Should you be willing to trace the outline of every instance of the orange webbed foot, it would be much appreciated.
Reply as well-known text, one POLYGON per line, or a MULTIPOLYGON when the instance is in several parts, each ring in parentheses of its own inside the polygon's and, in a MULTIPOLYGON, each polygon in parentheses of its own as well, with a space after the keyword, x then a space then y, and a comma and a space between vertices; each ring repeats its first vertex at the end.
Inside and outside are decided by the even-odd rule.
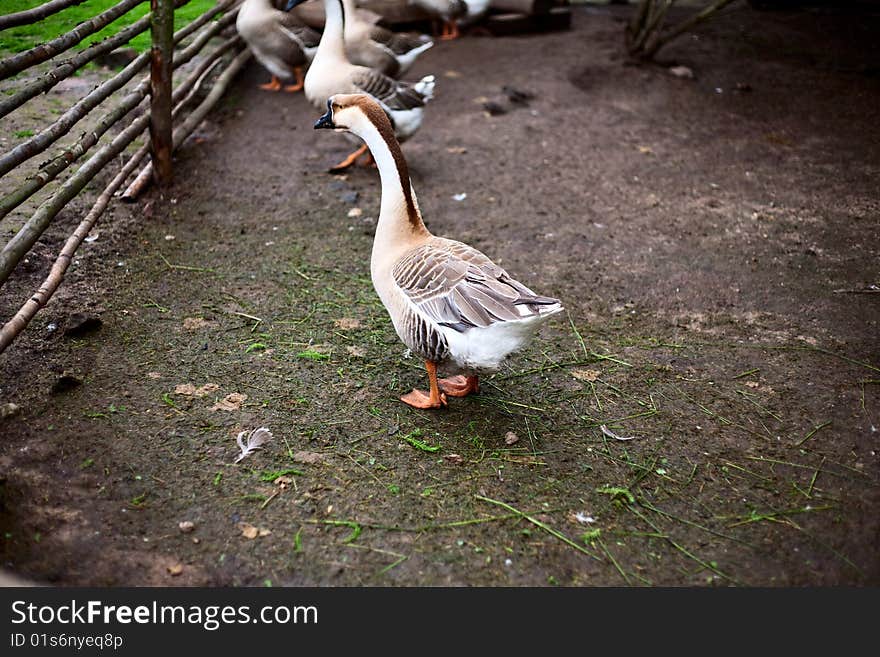
POLYGON ((351 167, 358 159, 362 155, 367 152, 368 152, 366 143, 352 153, 341 162, 329 169, 329 173, 339 173, 351 167))
POLYGON ((455 376, 437 380, 440 387, 447 395, 454 397, 463 397, 479 391, 478 376, 471 376, 457 375, 455 376))
POLYGON ((448 405, 447 399, 445 394, 441 392, 435 400, 431 395, 420 390, 415 389, 408 393, 400 397, 400 400, 412 407, 420 409, 433 409, 448 405))
POLYGON ((294 71, 296 78, 296 83, 291 85, 287 85, 283 87, 283 91, 290 93, 294 93, 303 89, 304 85, 304 77, 303 72, 301 67, 296 67, 294 71))
POLYGON ((279 91, 282 87, 280 80, 275 76, 273 74, 272 79, 269 83, 258 85, 259 88, 265 90, 274 92, 279 91))
POLYGON ((460 33, 458 26, 453 20, 444 24, 443 28, 443 32, 439 38, 442 40, 453 40, 459 37, 460 33))

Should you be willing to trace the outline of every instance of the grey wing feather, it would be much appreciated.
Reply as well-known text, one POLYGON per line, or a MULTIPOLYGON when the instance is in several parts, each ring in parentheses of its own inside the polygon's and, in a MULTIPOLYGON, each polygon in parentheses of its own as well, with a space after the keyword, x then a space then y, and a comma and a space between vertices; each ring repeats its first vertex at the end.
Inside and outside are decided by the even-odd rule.
POLYGON ((400 33, 389 30, 380 26, 374 26, 370 33, 370 38, 388 49, 396 55, 403 55, 418 47, 423 46, 429 42, 430 38, 424 35, 413 33, 400 33))
POLYGON ((414 83, 399 81, 372 69, 364 69, 353 76, 352 81, 359 90, 375 98, 388 108, 392 110, 408 110, 424 106, 426 102, 424 96, 414 89, 414 83))
POLYGON ((317 48, 320 42, 321 34, 309 27, 303 24, 298 18, 293 15, 288 13, 284 13, 280 20, 282 26, 299 41, 300 45, 309 48, 317 48))
POLYGON ((556 299, 539 296, 511 277, 479 251, 461 243, 450 241, 443 245, 427 244, 417 248, 395 266, 393 276, 398 286, 418 309, 437 323, 460 332, 473 327, 485 327, 498 322, 518 320, 525 316, 518 307, 525 305, 530 314, 539 314, 542 306, 560 303, 556 299))

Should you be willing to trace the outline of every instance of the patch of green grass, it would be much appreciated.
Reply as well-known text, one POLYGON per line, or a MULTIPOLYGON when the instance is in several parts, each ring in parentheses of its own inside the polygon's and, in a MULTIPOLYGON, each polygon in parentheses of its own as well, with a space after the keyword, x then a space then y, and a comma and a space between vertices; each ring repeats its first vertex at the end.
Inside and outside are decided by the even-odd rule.
POLYGON ((635 498, 631 492, 626 488, 609 486, 607 487, 596 488, 596 492, 610 496, 612 500, 621 504, 635 504, 635 498))
POLYGON ((23 130, 18 130, 13 133, 14 137, 20 139, 29 138, 34 135, 34 131, 29 129, 25 129, 23 130))
POLYGON ((402 437, 402 439, 414 447, 420 450, 433 453, 438 451, 442 448, 439 446, 432 446, 423 441, 418 439, 417 437, 422 435, 421 429, 417 429, 402 437))
POLYGON ((344 520, 322 520, 323 524, 338 526, 343 526, 351 528, 351 533, 340 542, 344 543, 351 543, 357 539, 362 532, 362 526, 358 523, 354 521, 344 520))
POLYGON ((317 361, 325 361, 330 359, 330 355, 328 354, 315 351, 311 350, 307 350, 298 353, 296 358, 303 358, 312 360, 317 361))
MULTIPOLYGON (((88 0, 79 5, 71 7, 29 25, 24 25, 8 29, 0 33, 0 52, 13 53, 23 51, 55 38, 74 29, 80 23, 90 19, 117 4, 119 0, 88 0)), ((149 2, 143 2, 98 32, 87 37, 73 48, 81 49, 115 34, 144 16, 149 12, 149 2)), ((215 0, 193 0, 189 3, 175 10, 174 29, 178 30, 215 5, 215 0)), ((2 14, 13 13, 33 8, 44 3, 46 0, 3 0, 2 14)), ((149 30, 132 39, 128 45, 141 53, 150 48, 151 39, 149 30)))
POLYGON ((597 528, 584 532, 581 537, 584 543, 590 544, 601 536, 601 529, 597 528))
POLYGON ((272 482, 283 476, 292 475, 303 476, 303 473, 299 470, 290 468, 278 471, 265 471, 261 472, 260 477, 261 481, 272 482))

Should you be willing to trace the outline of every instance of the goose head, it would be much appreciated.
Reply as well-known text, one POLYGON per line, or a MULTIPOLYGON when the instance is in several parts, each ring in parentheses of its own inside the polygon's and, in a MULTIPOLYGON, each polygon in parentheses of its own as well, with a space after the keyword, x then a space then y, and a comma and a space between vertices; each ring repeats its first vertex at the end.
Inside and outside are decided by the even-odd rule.
POLYGON ((364 137, 365 133, 375 128, 384 136, 389 134, 393 137, 393 129, 389 120, 383 109, 373 100, 365 94, 335 94, 328 99, 327 103, 328 111, 319 118, 314 125, 314 129, 332 129, 338 132, 351 132, 360 137, 364 137))

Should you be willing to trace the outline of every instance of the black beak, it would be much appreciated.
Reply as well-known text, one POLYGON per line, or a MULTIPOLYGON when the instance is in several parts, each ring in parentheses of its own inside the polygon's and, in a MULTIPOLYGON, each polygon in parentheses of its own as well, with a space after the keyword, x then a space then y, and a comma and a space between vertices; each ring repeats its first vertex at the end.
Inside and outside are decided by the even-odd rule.
POLYGON ((305 1, 303 0, 288 0, 285 6, 284 12, 285 11, 289 11, 294 7, 305 1))
POLYGON ((318 119, 314 125, 314 129, 332 129, 336 127, 333 122, 332 116, 332 112, 333 111, 329 110, 318 119))
POLYGON ((327 107, 328 109, 326 113, 318 119, 314 125, 314 129, 332 129, 336 127, 333 122, 332 115, 332 98, 327 100, 327 107))

